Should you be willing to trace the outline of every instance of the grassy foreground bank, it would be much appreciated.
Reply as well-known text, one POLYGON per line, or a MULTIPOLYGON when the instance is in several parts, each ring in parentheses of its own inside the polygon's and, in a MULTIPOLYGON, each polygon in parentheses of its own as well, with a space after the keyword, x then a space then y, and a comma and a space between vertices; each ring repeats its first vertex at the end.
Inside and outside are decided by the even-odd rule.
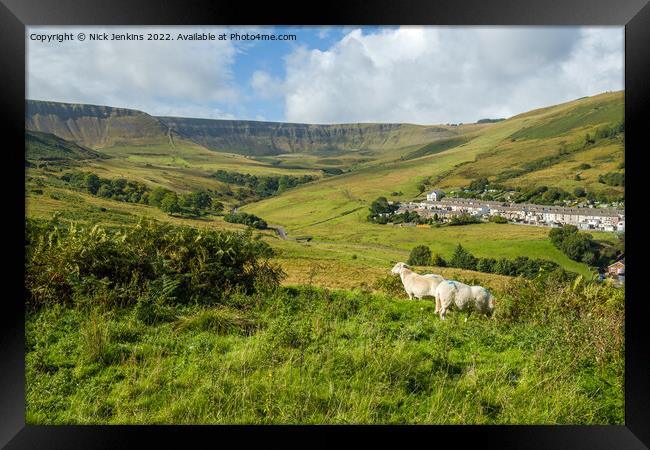
POLYGON ((319 423, 552 424, 623 424, 623 291, 587 284, 560 286, 541 281, 513 280, 499 295, 494 320, 473 316, 463 323, 464 315, 451 313, 445 322, 435 316, 432 301, 410 301, 394 294, 356 291, 334 291, 312 287, 285 287, 254 295, 233 294, 217 306, 168 306, 152 316, 138 307, 108 308, 55 305, 27 313, 27 424, 128 424, 319 423))
POLYGON ((115 229, 64 223, 55 218, 49 221, 26 221, 26 421, 30 424, 410 423, 536 423, 623 424, 624 335, 624 289, 581 279, 561 283, 551 272, 529 279, 507 277, 476 279, 449 274, 460 281, 488 286, 497 298, 494 318, 473 316, 465 323, 464 314, 450 313, 446 322, 435 316, 433 301, 408 301, 398 277, 376 274, 374 280, 353 289, 333 290, 312 285, 312 278, 298 286, 283 286, 284 272, 272 247, 251 232, 214 231, 143 221, 134 226, 115 229))

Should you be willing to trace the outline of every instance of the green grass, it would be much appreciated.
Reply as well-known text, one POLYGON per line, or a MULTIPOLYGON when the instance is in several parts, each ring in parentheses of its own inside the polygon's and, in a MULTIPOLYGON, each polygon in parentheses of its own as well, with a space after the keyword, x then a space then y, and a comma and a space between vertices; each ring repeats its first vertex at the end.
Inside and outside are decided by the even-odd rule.
POLYGON ((105 158, 105 155, 60 138, 52 134, 35 131, 26 130, 25 135, 25 159, 36 160, 83 160, 105 158))
MULTIPOLYGON (((584 315, 577 317, 562 309, 561 302, 550 301, 546 316, 522 313, 515 319, 513 307, 519 303, 507 289, 498 293, 502 311, 491 320, 474 316, 464 323, 464 315, 451 312, 445 322, 435 316, 433 303, 361 291, 331 291, 306 287, 284 288, 275 294, 232 297, 227 305, 212 307, 176 306, 175 317, 151 326, 138 321, 132 309, 88 310, 56 306, 26 315, 26 423, 31 424, 234 424, 261 423, 292 424, 326 423, 539 424, 623 424, 623 383, 622 314, 617 303, 597 301, 598 294, 581 292, 584 315)), ((558 296, 569 300, 577 295, 562 290, 558 296)))
POLYGON ((466 136, 459 136, 434 142, 426 145, 413 152, 409 153, 404 159, 408 160, 417 158, 441 152, 458 146, 465 143, 469 140, 466 136))
POLYGON ((604 94, 575 101, 573 107, 567 111, 558 108, 551 114, 546 115, 546 120, 524 128, 511 136, 514 138, 535 139, 544 139, 563 135, 575 129, 591 127, 601 124, 606 124, 623 118, 624 106, 617 94, 604 94))

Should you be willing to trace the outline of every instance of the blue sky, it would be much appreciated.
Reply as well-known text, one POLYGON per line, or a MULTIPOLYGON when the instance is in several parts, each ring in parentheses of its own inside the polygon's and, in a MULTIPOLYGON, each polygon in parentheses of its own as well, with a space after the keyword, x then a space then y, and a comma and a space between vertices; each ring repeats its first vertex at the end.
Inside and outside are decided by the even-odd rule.
POLYGON ((27 97, 33 99, 96 104, 139 109, 154 115, 319 123, 372 122, 443 123, 472 122, 482 118, 508 117, 528 110, 610 90, 623 90, 623 27, 262 27, 246 28, 194 27, 77 27, 29 27, 27 31, 27 97), (41 42, 31 39, 32 34, 103 32, 114 33, 192 33, 196 32, 233 33, 296 34, 296 41, 91 41, 41 42))

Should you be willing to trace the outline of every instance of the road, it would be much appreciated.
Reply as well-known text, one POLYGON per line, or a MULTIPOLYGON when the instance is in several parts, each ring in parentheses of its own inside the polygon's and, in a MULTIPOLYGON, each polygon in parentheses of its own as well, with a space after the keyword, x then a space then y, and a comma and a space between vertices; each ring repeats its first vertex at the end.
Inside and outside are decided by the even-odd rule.
POLYGON ((268 225, 269 230, 270 229, 274 229, 277 232, 281 239, 287 240, 289 239, 284 228, 282 226, 276 225, 268 225))
POLYGON ((284 228, 284 227, 277 225, 268 225, 267 228, 275 230, 280 237, 280 238, 284 240, 301 241, 306 241, 308 242, 312 240, 312 236, 301 236, 290 238, 288 236, 284 228))

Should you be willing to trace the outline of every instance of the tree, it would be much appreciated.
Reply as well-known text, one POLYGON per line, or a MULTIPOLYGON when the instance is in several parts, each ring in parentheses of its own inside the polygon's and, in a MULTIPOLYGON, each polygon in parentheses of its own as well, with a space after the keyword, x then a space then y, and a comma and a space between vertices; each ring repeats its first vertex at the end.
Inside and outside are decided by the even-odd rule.
POLYGON ((562 242, 560 247, 563 252, 570 258, 577 261, 581 261, 586 254, 592 249, 592 242, 588 234, 576 233, 569 236, 562 242))
POLYGON ((85 180, 85 186, 89 193, 93 194, 93 195, 97 194, 98 191, 101 183, 99 178, 96 174, 92 173, 88 173, 85 177, 84 182, 85 180))
POLYGON ((157 187, 153 189, 149 195, 148 200, 149 204, 155 206, 160 206, 163 199, 166 194, 171 191, 161 187, 157 187))
POLYGON ((431 265, 431 252, 430 248, 424 245, 420 245, 413 248, 408 259, 407 264, 412 265, 416 265, 420 266, 431 265))
POLYGON ((177 194, 173 192, 167 192, 162 199, 160 203, 160 208, 161 210, 170 214, 178 213, 180 210, 177 194))
POLYGON ((127 185, 128 180, 127 180, 123 178, 118 178, 113 180, 112 179, 111 185, 112 183, 113 190, 116 192, 122 193, 127 185))
POLYGON ((476 270, 477 262, 477 258, 473 256, 470 252, 463 248, 461 244, 458 244, 450 260, 450 266, 460 268, 471 270, 476 270))
POLYGON ((199 191, 197 192, 192 192, 184 196, 182 200, 182 207, 188 208, 192 210, 194 214, 198 214, 200 211, 208 209, 212 205, 212 200, 209 194, 205 191, 199 191))
POLYGON ((214 212, 219 213, 223 211, 224 210, 224 206, 222 202, 217 201, 212 203, 212 208, 214 212))
POLYGON ((609 137, 610 133, 610 128, 606 127, 599 127, 596 131, 596 138, 602 139, 605 138, 609 137))
POLYGON ((555 246, 559 248, 562 242, 568 237, 578 232, 577 226, 571 225, 565 225, 560 228, 554 228, 550 230, 549 234, 549 238, 553 244, 555 246))
POLYGON ((387 198, 382 196, 383 197, 379 197, 374 201, 373 201, 370 207, 371 215, 375 216, 381 214, 386 213, 390 213, 394 212, 397 208, 396 206, 388 204, 387 198))
POLYGON ((472 181, 469 186, 469 189, 473 191, 479 192, 483 192, 487 187, 489 183, 488 179, 484 177, 481 178, 476 180, 472 181))
POLYGON ((102 184, 97 192, 97 195, 104 198, 111 198, 113 194, 113 193, 109 185, 105 184, 102 184))
POLYGON ((585 197, 586 195, 586 190, 580 187, 578 187, 574 189, 574 195, 579 198, 585 197))
POLYGON ((278 183, 277 193, 279 194, 287 190, 290 186, 289 180, 288 176, 284 175, 279 178, 278 183))

